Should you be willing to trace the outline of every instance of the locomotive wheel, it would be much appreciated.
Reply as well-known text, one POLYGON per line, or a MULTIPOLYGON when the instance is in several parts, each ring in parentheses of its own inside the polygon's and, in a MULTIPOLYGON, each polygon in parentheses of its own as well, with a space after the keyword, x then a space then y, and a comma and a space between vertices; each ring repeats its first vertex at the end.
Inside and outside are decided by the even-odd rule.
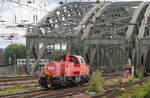
POLYGON ((79 76, 75 76, 75 81, 74 79, 75 86, 79 84, 80 84, 81 80, 81 77, 79 76))
POLYGON ((41 77, 39 81, 39 84, 43 87, 48 88, 47 83, 47 78, 45 77, 41 77))
POLYGON ((86 79, 86 83, 88 83, 90 79, 89 75, 87 75, 86 79))

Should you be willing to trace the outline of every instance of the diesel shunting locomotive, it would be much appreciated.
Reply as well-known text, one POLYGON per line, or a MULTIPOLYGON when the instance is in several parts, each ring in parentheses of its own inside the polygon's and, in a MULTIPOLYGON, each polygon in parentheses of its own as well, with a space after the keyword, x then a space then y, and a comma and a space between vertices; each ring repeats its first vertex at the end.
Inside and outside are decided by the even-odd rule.
POLYGON ((61 56, 59 60, 60 61, 53 61, 49 62, 44 66, 41 78, 40 77, 39 83, 41 86, 46 88, 60 86, 73 85, 82 84, 88 82, 89 78, 89 69, 84 60, 81 56, 76 55, 72 55, 68 54, 67 55, 61 56))

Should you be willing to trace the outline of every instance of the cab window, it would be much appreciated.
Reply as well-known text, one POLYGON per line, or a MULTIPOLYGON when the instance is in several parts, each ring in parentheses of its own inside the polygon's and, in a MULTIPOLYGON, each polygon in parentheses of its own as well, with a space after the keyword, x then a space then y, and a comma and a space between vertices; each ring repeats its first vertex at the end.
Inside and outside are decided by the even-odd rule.
POLYGON ((74 58, 72 57, 70 57, 70 62, 74 62, 74 58))
POLYGON ((83 63, 84 63, 82 58, 80 58, 80 62, 83 63))
POLYGON ((79 62, 77 58, 76 57, 76 62, 74 63, 79 64, 79 62))

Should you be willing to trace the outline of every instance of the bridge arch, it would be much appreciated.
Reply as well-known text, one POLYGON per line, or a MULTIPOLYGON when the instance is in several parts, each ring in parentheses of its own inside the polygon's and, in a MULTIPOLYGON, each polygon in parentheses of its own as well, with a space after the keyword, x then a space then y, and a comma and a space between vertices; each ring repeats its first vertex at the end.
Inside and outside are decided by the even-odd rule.
POLYGON ((143 40, 143 36, 147 36, 145 35, 150 33, 149 32, 146 25, 144 24, 149 18, 149 13, 148 9, 150 9, 148 2, 135 1, 131 2, 102 2, 98 4, 93 2, 74 2, 62 5, 58 7, 52 11, 47 14, 34 28, 30 29, 27 35, 27 49, 30 51, 27 51, 27 58, 29 58, 32 52, 32 47, 36 46, 35 43, 43 43, 43 47, 37 52, 38 56, 35 65, 35 69, 44 51, 48 45, 53 45, 59 43, 63 43, 67 44, 67 49, 68 53, 79 54, 86 58, 88 63, 93 66, 95 65, 97 68, 99 64, 99 69, 103 65, 112 65, 115 69, 121 67, 127 63, 129 57, 134 65, 138 65, 139 61, 137 57, 141 51, 141 50, 136 47, 139 47, 139 41, 143 40), (100 64, 102 62, 98 62, 103 58, 108 59, 108 62, 104 62, 107 64, 100 64), (142 40, 136 40, 140 38, 142 40), (121 55, 122 57, 122 62, 121 59, 121 55), (105 54, 105 56, 101 55, 105 54), (143 30, 144 27, 144 32, 143 30))

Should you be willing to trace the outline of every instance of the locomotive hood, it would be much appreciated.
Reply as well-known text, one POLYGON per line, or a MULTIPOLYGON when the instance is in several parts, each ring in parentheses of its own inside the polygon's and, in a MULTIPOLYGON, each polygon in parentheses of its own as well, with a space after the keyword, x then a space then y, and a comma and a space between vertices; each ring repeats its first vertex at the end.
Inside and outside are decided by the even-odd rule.
POLYGON ((89 72, 88 68, 85 63, 82 57, 80 56, 75 55, 71 55, 67 54, 68 55, 61 56, 59 61, 52 61, 47 63, 44 68, 43 72, 44 76, 47 75, 51 77, 51 78, 62 77, 69 77, 83 75, 88 73, 89 72))
POLYGON ((52 77, 59 77, 64 75, 66 62, 58 61, 53 61, 51 62, 50 62, 46 64, 44 73, 47 74, 45 73, 49 73, 49 76, 52 77))

